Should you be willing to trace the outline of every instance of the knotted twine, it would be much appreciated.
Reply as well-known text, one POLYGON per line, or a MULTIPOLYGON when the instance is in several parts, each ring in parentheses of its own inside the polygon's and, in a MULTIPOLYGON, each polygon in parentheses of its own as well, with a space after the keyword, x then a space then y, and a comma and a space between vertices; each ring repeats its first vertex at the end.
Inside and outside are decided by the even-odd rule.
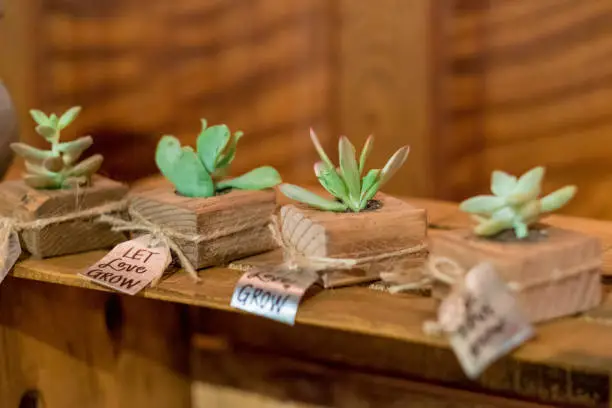
POLYGON ((307 255, 298 250, 283 234, 280 227, 277 216, 273 216, 269 225, 270 230, 274 240, 283 251, 284 263, 281 265, 294 272, 301 271, 308 273, 315 273, 321 271, 333 269, 339 269, 346 270, 351 269, 360 264, 364 264, 399 257, 405 255, 417 253, 427 248, 426 243, 421 243, 415 246, 376 255, 356 258, 336 258, 315 256, 307 255))
MULTIPOLYGON (((414 283, 393 286, 388 289, 389 292, 394 293, 409 290, 422 289, 437 282, 444 284, 451 287, 450 296, 461 291, 464 287, 465 277, 469 271, 464 268, 451 258, 440 256, 430 256, 428 260, 424 265, 422 271, 424 276, 422 280, 414 283)), ((525 283, 521 283, 513 281, 507 283, 508 288, 515 293, 535 287, 554 284, 560 281, 583 273, 586 271, 600 267, 602 262, 598 259, 593 259, 577 266, 563 270, 555 268, 549 276, 531 280, 525 283)), ((454 310, 459 306, 454 303, 448 311, 449 315, 445 322, 437 321, 426 321, 423 325, 423 331, 429 335, 439 335, 450 327, 455 326, 461 317, 461 310, 454 310)))
POLYGON ((118 212, 123 211, 127 208, 127 201, 123 200, 105 204, 84 210, 70 213, 64 215, 45 218, 29 221, 22 221, 12 217, 0 217, 0 269, 3 269, 9 252, 9 239, 13 233, 17 234, 24 231, 34 231, 41 230, 48 226, 65 222, 96 217, 106 213, 118 212))
MULTIPOLYGON (((163 227, 148 220, 135 209, 130 207, 128 210, 131 220, 129 221, 116 217, 103 215, 97 220, 111 225, 112 231, 137 231, 150 233, 153 238, 162 242, 175 254, 184 270, 197 282, 201 281, 194 267, 175 240, 179 239, 192 242, 197 244, 205 239, 203 236, 196 234, 185 234, 172 229, 163 227)), ((159 278, 152 282, 153 287, 159 282, 159 278)))

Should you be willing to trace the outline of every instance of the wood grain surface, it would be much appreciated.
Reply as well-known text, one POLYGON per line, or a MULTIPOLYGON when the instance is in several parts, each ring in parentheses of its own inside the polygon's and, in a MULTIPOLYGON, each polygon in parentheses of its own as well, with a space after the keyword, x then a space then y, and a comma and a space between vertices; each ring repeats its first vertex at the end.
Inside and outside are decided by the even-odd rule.
POLYGON ((514 2, 501 0, 461 0, 452 2, 439 2, 442 9, 438 11, 441 48, 437 63, 447 73, 441 77, 436 98, 442 120, 436 142, 438 161, 445 169, 445 177, 438 179, 438 197, 456 200, 487 191, 489 172, 494 169, 502 169, 519 174, 536 165, 545 165, 548 169, 544 189, 550 191, 565 184, 579 185, 579 194, 565 212, 600 218, 612 218, 608 193, 612 185, 612 169, 608 163, 612 153, 612 110, 608 101, 612 96, 611 78, 612 68, 608 56, 612 50, 612 40, 609 35, 612 19, 612 5, 609 1, 551 0, 514 2))
MULTIPOLYGON (((199 306, 193 329, 202 334, 204 343, 211 335, 229 339, 239 346, 244 345, 284 355, 294 355, 307 360, 324 361, 350 369, 361 370, 402 378, 416 378, 449 386, 548 403, 596 407, 609 406, 610 362, 612 358, 608 340, 612 333, 612 297, 607 288, 602 305, 582 316, 560 319, 537 326, 537 339, 527 343, 516 352, 494 364, 477 382, 467 381, 447 343, 442 339, 428 336, 422 332, 422 322, 435 316, 435 299, 409 295, 392 295, 361 287, 353 287, 323 291, 303 303, 297 316, 297 325, 291 328, 272 321, 244 314, 229 307, 230 296, 241 272, 222 268, 214 268, 201 271, 202 283, 196 286, 186 274, 177 273, 160 283, 158 287, 144 290, 143 297, 199 306)), ((18 263, 13 273, 15 277, 99 290, 105 290, 80 278, 76 274, 102 257, 103 251, 43 260, 28 259, 18 263)), ((465 224, 465 220, 454 204, 424 200, 408 200, 414 205, 428 209, 431 222, 437 230, 465 224)), ((552 224, 575 229, 601 238, 605 249, 612 245, 612 223, 556 216, 549 219, 552 224)), ((604 256, 604 275, 612 274, 612 260, 609 250, 604 256)))

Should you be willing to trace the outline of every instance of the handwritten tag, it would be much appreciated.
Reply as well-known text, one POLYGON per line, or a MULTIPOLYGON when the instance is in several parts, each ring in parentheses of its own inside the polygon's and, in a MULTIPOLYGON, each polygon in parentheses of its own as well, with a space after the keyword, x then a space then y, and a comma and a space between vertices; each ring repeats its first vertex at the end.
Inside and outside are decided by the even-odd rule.
POLYGON ((528 319, 524 316, 510 290, 497 274, 493 266, 486 262, 475 267, 466 274, 464 284, 459 290, 451 293, 442 303, 438 312, 438 321, 449 336, 450 343, 466 375, 472 379, 476 378, 491 364, 523 343, 534 335, 534 331, 528 319))
POLYGON ((309 287, 320 279, 315 272, 303 271, 291 271, 281 267, 269 270, 265 270, 255 267, 240 278, 235 288, 230 305, 235 308, 284 323, 290 325, 294 325, 299 304, 301 299, 309 287))
POLYGON ((91 281, 129 295, 134 295, 146 287, 157 277, 161 276, 171 261, 171 255, 167 245, 159 242, 155 243, 151 236, 147 234, 115 246, 107 255, 79 275, 91 281))
POLYGON ((21 248, 18 234, 15 232, 11 232, 7 241, 5 247, 2 252, 4 259, 0 263, 0 283, 4 280, 18 259, 21 253, 21 248))

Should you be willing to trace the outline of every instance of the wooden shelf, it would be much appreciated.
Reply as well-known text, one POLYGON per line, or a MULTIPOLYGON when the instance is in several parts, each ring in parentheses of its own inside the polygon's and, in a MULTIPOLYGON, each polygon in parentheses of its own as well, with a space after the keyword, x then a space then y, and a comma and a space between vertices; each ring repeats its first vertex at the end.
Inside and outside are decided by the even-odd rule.
MULTIPOLYGON (((147 289, 138 296, 222 311, 238 319, 228 331, 248 337, 249 324, 256 324, 287 337, 280 349, 315 359, 323 358, 352 365, 361 365, 384 372, 436 381, 515 395, 527 398, 536 398, 525 381, 545 383, 551 393, 556 388, 565 394, 561 401, 600 401, 609 395, 609 376, 612 366, 612 300, 607 289, 603 304, 585 315, 562 319, 537 326, 537 338, 527 343, 509 357, 493 365, 477 383, 468 382, 463 376, 445 340, 425 335, 422 330, 423 322, 436 316, 434 299, 407 294, 393 295, 361 287, 352 287, 322 291, 304 302, 298 313, 295 327, 288 327, 231 309, 229 305, 234 285, 242 272, 223 268, 212 268, 200 271, 202 282, 195 285, 186 274, 179 272, 162 281, 157 287, 147 289), (308 329, 316 329, 330 340, 299 339, 308 329), (338 358, 333 357, 334 347, 337 347, 338 358), (327 344, 329 350, 321 350, 322 344, 327 344), (419 367, 415 362, 421 362, 425 367, 419 367)), ((26 259, 17 264, 13 273, 13 277, 103 291, 107 290, 75 275, 104 256, 103 250, 76 255, 42 260, 26 259)), ((440 233, 440 228, 466 224, 466 217, 458 212, 454 204, 425 200, 407 200, 412 203, 427 208, 430 215, 430 234, 440 233)), ((604 249, 612 245, 612 223, 552 215, 548 221, 552 224, 585 232, 602 238, 604 249)), ((612 257, 606 251, 603 274, 612 276, 612 257)), ((192 341, 196 348, 206 343, 207 334, 197 335, 197 329, 192 341)))

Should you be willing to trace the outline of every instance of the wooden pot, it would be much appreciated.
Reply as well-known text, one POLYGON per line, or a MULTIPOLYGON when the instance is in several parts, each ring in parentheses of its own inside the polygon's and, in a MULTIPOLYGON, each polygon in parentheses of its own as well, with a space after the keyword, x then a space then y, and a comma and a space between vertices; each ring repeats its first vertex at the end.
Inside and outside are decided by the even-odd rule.
MULTIPOLYGON (((124 184, 96 175, 91 179, 91 185, 77 188, 48 190, 40 189, 35 189, 25 184, 22 180, 0 182, 0 216, 9 217, 25 222, 66 215, 75 212, 89 209, 113 202, 122 200, 128 192, 128 187, 124 184)), ((85 219, 76 219, 46 226, 40 229, 23 230, 20 234, 21 246, 36 258, 43 258, 64 255, 111 247, 125 240, 125 234, 111 231, 110 226, 104 223, 95 222, 90 218, 85 219)))
POLYGON ((427 255, 425 244, 427 232, 427 222, 426 211, 393 197, 380 193, 375 198, 382 206, 375 210, 356 213, 350 212, 341 213, 316 210, 305 205, 286 205, 281 208, 280 221, 283 236, 297 251, 307 256, 352 259, 357 259, 378 256, 418 246, 423 246, 420 251, 373 262, 360 262, 355 268, 348 270, 326 270, 321 274, 325 288, 363 283, 380 279, 381 273, 390 273, 403 271, 421 263, 427 255))
POLYGON ((207 198, 194 198, 182 196, 176 193, 173 186, 163 186, 132 193, 130 206, 152 223, 188 235, 199 235, 202 239, 198 242, 180 239, 174 239, 196 269, 217 265, 222 265, 237 259, 271 250, 276 247, 268 227, 270 219, 276 208, 276 198, 274 190, 254 191, 233 190, 225 194, 207 198))
MULTIPOLYGON (((576 232, 553 227, 546 227, 538 232, 539 238, 523 241, 502 241, 478 237, 468 229, 459 229, 437 234, 431 238, 432 256, 446 257, 456 262, 466 271, 482 262, 488 262, 492 264, 501 278, 515 288, 517 299, 532 322, 540 322, 585 311, 598 305, 602 297, 602 287, 600 282, 601 246, 599 239, 576 232)), ((436 284, 432 292, 434 297, 442 299, 448 291, 448 286, 436 284)))

